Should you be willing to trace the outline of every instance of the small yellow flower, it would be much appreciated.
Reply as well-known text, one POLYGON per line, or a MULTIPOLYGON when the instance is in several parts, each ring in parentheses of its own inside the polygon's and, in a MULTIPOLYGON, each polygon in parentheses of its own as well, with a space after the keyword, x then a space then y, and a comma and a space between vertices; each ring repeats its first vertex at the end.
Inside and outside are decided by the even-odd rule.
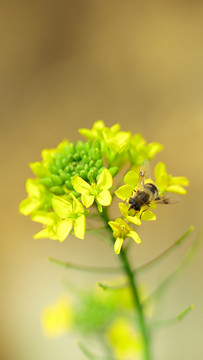
POLYGON ((114 221, 109 221, 108 225, 109 224, 113 231, 113 235, 116 240, 114 246, 114 250, 116 254, 119 254, 124 240, 129 237, 131 237, 137 244, 141 243, 141 240, 138 234, 132 229, 130 227, 123 219, 119 218, 118 218, 114 221))
POLYGON ((173 192, 178 194, 183 195, 187 193, 183 186, 188 186, 189 182, 187 178, 182 176, 174 177, 173 176, 168 174, 166 170, 166 166, 164 163, 160 162, 156 165, 154 172, 156 181, 156 185, 157 185, 159 190, 159 194, 163 194, 166 192, 173 192))
POLYGON ((51 305, 44 309, 41 320, 43 329, 46 335, 50 337, 54 337, 59 336, 67 332, 71 327, 73 323, 73 313, 72 306, 69 300, 64 296, 62 296, 55 304, 51 305))
POLYGON ((38 179, 28 179, 26 183, 26 189, 28 194, 28 198, 24 199, 20 204, 19 209, 20 213, 27 216, 38 210, 43 210, 48 211, 51 207, 51 198, 52 196, 49 191, 44 185, 40 184, 38 179))
POLYGON ((109 190, 112 186, 113 182, 111 173, 106 169, 104 169, 102 173, 99 175, 97 183, 92 182, 91 184, 88 183, 77 175, 74 176, 71 181, 75 191, 76 191, 82 195, 81 199, 84 206, 88 208, 89 207, 96 201, 99 211, 102 211, 102 206, 109 206, 112 200, 112 198, 111 194, 109 190))
POLYGON ((74 223, 74 235, 80 239, 84 239, 85 233, 85 225, 86 227, 85 217, 88 213, 88 209, 86 211, 80 201, 75 198, 74 195, 71 195, 73 200, 72 201, 62 197, 54 196, 52 200, 52 205, 55 212, 60 219, 60 220, 56 225, 56 235, 59 241, 63 241, 69 234, 72 229, 74 223))
POLYGON ((132 165, 139 166, 142 164, 145 159, 149 159, 149 160, 153 159, 156 154, 163 149, 163 147, 160 143, 154 142, 147 144, 145 139, 138 133, 133 136, 130 143, 129 154, 130 161, 132 165))
POLYGON ((124 156, 127 152, 129 148, 131 136, 131 132, 120 131, 120 125, 116 124, 109 128, 105 126, 104 122, 101 120, 94 122, 92 129, 80 129, 79 131, 82 135, 91 140, 97 139, 100 141, 102 152, 105 156, 107 160, 108 164, 114 165, 121 165, 126 160, 124 156))
POLYGON ((31 215, 31 219, 44 225, 44 229, 34 235, 34 239, 48 238, 52 240, 57 240, 56 229, 56 225, 60 219, 54 212, 37 211, 31 215))

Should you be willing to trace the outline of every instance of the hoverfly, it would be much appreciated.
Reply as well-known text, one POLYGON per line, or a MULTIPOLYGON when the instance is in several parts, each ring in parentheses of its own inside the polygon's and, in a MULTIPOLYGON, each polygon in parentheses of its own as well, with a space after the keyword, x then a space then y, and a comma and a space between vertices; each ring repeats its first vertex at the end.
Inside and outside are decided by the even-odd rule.
POLYGON ((141 166, 140 171, 138 182, 137 189, 134 196, 129 199, 130 208, 128 209, 134 209, 134 210, 139 212, 144 205, 150 206, 148 205, 152 202, 154 202, 160 204, 168 204, 175 203, 181 200, 180 199, 180 198, 175 196, 175 195, 169 193, 165 194, 167 195, 159 196, 159 192, 157 186, 154 184, 150 182, 145 183, 145 180, 151 178, 149 161, 146 159, 141 166))

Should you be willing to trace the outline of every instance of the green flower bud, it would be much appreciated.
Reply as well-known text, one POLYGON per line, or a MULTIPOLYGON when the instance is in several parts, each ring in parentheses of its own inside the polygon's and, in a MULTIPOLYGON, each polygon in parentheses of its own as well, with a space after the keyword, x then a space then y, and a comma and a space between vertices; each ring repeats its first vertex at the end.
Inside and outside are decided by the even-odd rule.
POLYGON ((101 167, 98 171, 99 176, 101 173, 102 173, 105 168, 106 167, 101 167))
POLYGON ((79 140, 77 143, 76 147, 77 151, 78 149, 80 153, 82 149, 83 151, 84 147, 84 143, 83 142, 79 140))
POLYGON ((71 154, 67 155, 67 159, 68 163, 71 163, 73 160, 73 156, 74 155, 71 154))
POLYGON ((89 168, 88 164, 85 164, 84 169, 86 171, 90 170, 89 169, 89 168))
POLYGON ((95 163, 94 160, 90 160, 89 165, 90 169, 91 168, 93 167, 95 163))
POLYGON ((85 150, 81 150, 80 155, 81 158, 83 158, 83 157, 86 153, 85 154, 85 150))
POLYGON ((95 175, 95 171, 92 169, 90 169, 87 175, 87 176, 91 183, 93 179, 94 181, 95 177, 96 179, 97 171, 95 175))
POLYGON ((63 166, 62 167, 62 162, 60 158, 56 158, 58 159, 55 159, 55 165, 57 169, 61 169, 63 166))
POLYGON ((82 159, 82 161, 84 164, 88 164, 89 163, 89 159, 87 155, 84 155, 82 159))
POLYGON ((65 156, 62 160, 62 166, 63 168, 67 166, 68 164, 68 160, 65 156))
POLYGON ((59 174, 61 178, 63 181, 63 182, 70 179, 71 177, 71 175, 70 174, 65 172, 65 171, 60 169, 59 172, 59 174))
POLYGON ((81 170, 79 173, 79 175, 82 179, 87 180, 88 179, 87 174, 88 173, 84 170, 81 170))
POLYGON ((73 188, 72 184, 70 180, 67 180, 65 183, 66 186, 68 190, 73 190, 73 188))
POLYGON ((69 143, 68 147, 69 153, 70 154, 74 154, 75 150, 75 144, 73 143, 69 143))
POLYGON ((102 166, 103 168, 103 161, 104 160, 100 159, 96 161, 96 166, 99 170, 102 166))
POLYGON ((92 155, 92 158, 96 160, 100 159, 101 155, 100 154, 100 150, 97 148, 96 147, 92 155))
POLYGON ((60 176, 56 175, 52 174, 54 175, 51 175, 51 178, 54 184, 57 185, 62 185, 63 183, 63 181, 60 176))
POLYGON ((49 164, 48 167, 51 173, 56 174, 58 174, 58 170, 55 165, 51 164, 49 164))
POLYGON ((92 146, 94 149, 98 148, 99 150, 100 146, 100 143, 98 139, 95 139, 92 145, 92 146))
POLYGON ((55 194, 58 195, 63 195, 65 193, 62 187, 60 186, 54 186, 50 188, 50 191, 55 194))
MULTIPOLYGON (((81 194, 73 190, 72 192, 71 190, 71 195, 73 195, 77 198, 78 198, 82 195, 81 194)), ((70 196, 71 198, 72 200, 72 196, 70 196)))
POLYGON ((77 165, 76 170, 78 173, 82 170, 83 170, 83 166, 81 165, 77 165))
POLYGON ((47 187, 50 187, 54 185, 53 181, 52 181, 51 177, 48 177, 40 179, 40 181, 39 182, 47 187))
POLYGON ((70 173, 71 172, 71 168, 70 165, 67 165, 64 169, 64 170, 66 173, 70 173))
POLYGON ((88 142, 86 142, 84 148, 87 154, 89 152, 90 148, 90 143, 88 142))
POLYGON ((112 176, 113 177, 117 174, 119 170, 118 167, 112 167, 108 169, 112 176))
POLYGON ((76 153, 73 155, 73 159, 76 161, 79 161, 80 159, 80 154, 76 153))

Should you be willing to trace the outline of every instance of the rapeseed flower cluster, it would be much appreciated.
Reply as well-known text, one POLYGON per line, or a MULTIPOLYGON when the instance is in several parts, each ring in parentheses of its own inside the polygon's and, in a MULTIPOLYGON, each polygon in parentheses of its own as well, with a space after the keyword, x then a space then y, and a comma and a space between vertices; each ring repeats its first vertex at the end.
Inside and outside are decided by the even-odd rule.
MULTIPOLYGON (((86 220, 92 211, 98 210, 98 214, 102 214, 103 210, 111 205, 114 194, 123 201, 119 205, 121 217, 109 219, 108 224, 111 228, 115 239, 114 250, 118 255, 125 239, 130 237, 137 243, 142 242, 134 227, 141 225, 141 220, 156 220, 155 214, 150 210, 154 205, 143 206, 141 210, 136 212, 129 208, 128 201, 135 193, 138 182, 140 166, 145 159, 151 160, 162 148, 161 144, 154 142, 147 144, 140 134, 133 135, 129 132, 120 130, 120 125, 116 124, 111 127, 106 127, 103 121, 96 121, 91 129, 80 129, 79 133, 85 137, 86 141, 79 140, 76 145, 64 139, 55 149, 43 150, 41 154, 43 160, 29 164, 36 178, 27 180, 26 185, 28 197, 21 202, 19 209, 22 214, 31 216, 32 220, 43 224, 43 229, 34 235, 34 239, 47 237, 53 240, 64 241, 71 233, 80 239, 84 239, 86 228, 86 220), (114 178, 126 165, 130 170, 124 176, 124 184, 120 188, 116 187, 114 178)), ((159 163, 155 169, 155 181, 160 194, 170 191, 182 194, 186 192, 183 186, 188 186, 188 180, 184 177, 173 177, 167 174, 165 164, 159 163)))

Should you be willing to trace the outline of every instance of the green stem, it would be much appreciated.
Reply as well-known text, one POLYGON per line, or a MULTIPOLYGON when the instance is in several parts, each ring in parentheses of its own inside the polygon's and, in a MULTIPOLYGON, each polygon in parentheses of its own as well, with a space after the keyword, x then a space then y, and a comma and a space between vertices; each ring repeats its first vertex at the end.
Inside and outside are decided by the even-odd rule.
MULTIPOLYGON (((146 322, 142 306, 137 287, 136 273, 132 269, 128 259, 127 254, 122 248, 119 257, 123 267, 123 270, 128 279, 131 289, 135 306, 136 318, 138 321, 141 337, 142 335, 143 351, 143 360, 150 360, 151 356, 149 348, 149 331, 148 331, 146 322)), ((108 224, 109 220, 110 220, 108 215, 107 208, 104 208, 103 213, 102 211, 101 215, 106 225, 106 228, 110 231, 112 240, 112 243, 116 242, 112 234, 112 231, 108 224)))
POLYGON ((149 346, 149 336, 145 319, 141 302, 140 300, 138 291, 137 286, 136 275, 134 271, 134 274, 129 263, 126 252, 122 249, 121 248, 120 257, 120 258, 122 262, 131 287, 132 292, 136 311, 139 324, 140 331, 142 336, 143 346, 143 359, 146 360, 150 360, 151 356, 150 357, 149 346))
POLYGON ((50 263, 52 263, 63 267, 67 269, 68 268, 81 271, 85 271, 95 273, 95 272, 112 273, 117 273, 122 270, 120 269, 122 268, 114 267, 98 267, 82 265, 75 264, 67 262, 64 262, 51 257, 48 257, 47 260, 50 263))
POLYGON ((180 321, 184 318, 195 308, 194 304, 192 304, 185 309, 178 315, 170 319, 168 319, 157 321, 153 323, 152 324, 153 328, 158 328, 166 326, 169 326, 175 324, 180 321))

